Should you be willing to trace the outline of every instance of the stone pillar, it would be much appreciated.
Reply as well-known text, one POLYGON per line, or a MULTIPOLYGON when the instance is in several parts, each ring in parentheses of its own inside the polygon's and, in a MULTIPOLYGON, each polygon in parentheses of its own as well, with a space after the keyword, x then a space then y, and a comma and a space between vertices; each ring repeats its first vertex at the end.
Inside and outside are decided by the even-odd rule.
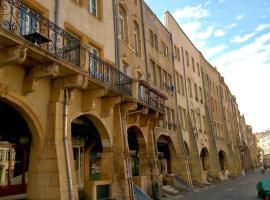
MULTIPOLYGON (((113 129, 113 142, 112 149, 113 163, 112 167, 113 167, 112 188, 112 198, 115 199, 128 199, 130 198, 129 193, 128 181, 128 176, 126 166, 126 162, 129 155, 128 154, 125 149, 123 132, 121 122, 120 105, 116 105, 114 108, 113 129)), ((125 131, 126 133, 126 129, 124 129, 125 131)))

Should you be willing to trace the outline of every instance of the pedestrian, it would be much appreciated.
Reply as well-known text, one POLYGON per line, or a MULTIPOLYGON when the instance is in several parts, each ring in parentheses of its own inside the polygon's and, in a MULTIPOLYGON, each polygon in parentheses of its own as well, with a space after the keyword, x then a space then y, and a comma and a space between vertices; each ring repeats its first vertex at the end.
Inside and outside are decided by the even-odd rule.
POLYGON ((261 174, 264 174, 265 170, 263 165, 261 165, 260 168, 261 174))

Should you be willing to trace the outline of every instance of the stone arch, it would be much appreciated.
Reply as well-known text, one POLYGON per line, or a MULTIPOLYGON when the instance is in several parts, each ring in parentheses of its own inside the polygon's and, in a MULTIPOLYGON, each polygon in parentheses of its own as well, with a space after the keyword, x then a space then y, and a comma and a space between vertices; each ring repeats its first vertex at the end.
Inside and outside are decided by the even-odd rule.
POLYGON ((157 139, 157 145, 160 171, 161 171, 162 174, 171 174, 175 172, 176 165, 175 160, 176 162, 176 149, 171 138, 169 136, 161 134, 157 139))
POLYGON ((78 191, 80 198, 94 198, 95 194, 93 191, 95 190, 95 182, 100 181, 112 181, 112 168, 113 164, 112 155, 112 144, 107 130, 101 120, 97 117, 91 114, 81 114, 71 121, 71 135, 72 141, 73 159, 74 173, 76 176, 78 191))
POLYGON ((207 148, 205 147, 203 148, 202 149, 200 153, 200 160, 201 158, 202 167, 204 171, 208 171, 209 169, 209 152, 207 148))
MULTIPOLYGON (((13 121, 16 123, 15 120, 19 120, 18 123, 20 124, 15 124, 13 129, 15 135, 16 133, 16 126, 21 127, 21 123, 26 129, 27 134, 23 133, 18 135, 11 141, 6 141, 4 145, 13 145, 8 150, 14 149, 9 154, 9 156, 13 156, 16 161, 13 166, 14 168, 12 169, 13 173, 12 177, 17 180, 23 180, 15 183, 18 184, 23 182, 28 185, 24 189, 16 190, 13 188, 10 192, 7 186, 7 190, 4 195, 12 195, 18 193, 28 193, 28 188, 31 188, 34 183, 35 179, 35 172, 38 166, 35 161, 40 157, 43 145, 44 129, 40 120, 40 117, 37 111, 33 109, 34 107, 26 98, 19 95, 12 91, 5 91, 7 92, 0 91, 0 103, 2 104, 3 108, 12 111, 8 113, 12 113, 19 117, 13 121), (27 180, 24 174, 28 172, 27 180)), ((4 140, 3 141, 7 139, 3 134, 0 138, 4 140)), ((0 145, 2 149, 5 147, 0 145)))
POLYGON ((108 149, 110 149, 112 147, 112 143, 108 128, 106 127, 100 118, 93 114, 85 113, 86 114, 82 114, 84 113, 73 116, 72 115, 71 122, 80 117, 83 116, 87 117, 95 126, 101 138, 103 148, 108 149))
POLYGON ((133 177, 145 175, 148 173, 148 162, 147 145, 146 140, 143 133, 140 128, 137 128, 139 127, 132 125, 134 126, 130 126, 127 130, 127 134, 129 151, 131 170, 133 177))
POLYGON ((7 96, 1 97, 0 95, 0 102, 3 102, 9 105, 17 111, 23 118, 26 122, 29 128, 32 135, 32 142, 31 144, 36 153, 40 151, 37 150, 41 149, 40 146, 43 145, 42 142, 43 139, 45 134, 44 133, 44 128, 41 123, 39 115, 37 111, 33 109, 34 106, 23 97, 19 96, 15 93, 9 92, 7 96))
POLYGON ((228 170, 229 168, 228 163, 228 159, 226 153, 222 150, 220 150, 218 154, 220 167, 222 171, 224 170, 228 170))

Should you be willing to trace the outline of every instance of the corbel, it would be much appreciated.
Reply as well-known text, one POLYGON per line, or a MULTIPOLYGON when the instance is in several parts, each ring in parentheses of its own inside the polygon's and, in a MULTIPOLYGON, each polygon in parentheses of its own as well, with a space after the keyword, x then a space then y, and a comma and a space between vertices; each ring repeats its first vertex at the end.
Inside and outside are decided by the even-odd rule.
POLYGON ((78 89, 85 89, 88 85, 88 78, 84 75, 80 74, 76 74, 76 75, 65 76, 63 79, 63 87, 65 88, 76 89, 80 88, 78 89))
POLYGON ((55 63, 51 64, 41 65, 33 67, 32 67, 26 71, 26 75, 24 79, 23 86, 23 90, 24 94, 27 94, 31 92, 34 92, 37 86, 38 82, 39 79, 43 79, 46 78, 51 79, 56 78, 59 74, 59 66, 55 63))
POLYGON ((105 88, 101 88, 99 89, 89 90, 83 91, 82 96, 82 100, 81 98, 82 104, 81 102, 82 107, 81 108, 82 112, 89 112, 89 111, 94 109, 96 106, 97 99, 107 95, 108 91, 109 90, 105 88))
POLYGON ((121 101, 121 96, 113 96, 111 97, 103 97, 102 100, 101 117, 105 117, 103 118, 110 116, 112 114, 114 106, 117 104, 119 104, 121 101))
POLYGON ((20 46, 11 47, 7 48, 4 48, 0 49, 0 68, 11 64, 20 64, 24 62, 26 58, 27 54, 27 50, 29 50, 25 47, 20 45, 20 46))

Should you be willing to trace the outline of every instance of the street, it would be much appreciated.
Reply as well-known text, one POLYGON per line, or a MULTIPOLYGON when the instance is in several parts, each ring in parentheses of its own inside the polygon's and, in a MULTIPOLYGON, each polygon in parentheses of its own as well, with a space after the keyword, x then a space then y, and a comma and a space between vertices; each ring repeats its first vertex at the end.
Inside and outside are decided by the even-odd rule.
POLYGON ((270 170, 268 169, 266 173, 262 175, 261 176, 260 171, 257 170, 256 172, 247 174, 246 176, 239 177, 220 184, 214 185, 212 185, 206 188, 200 189, 199 191, 187 193, 182 193, 181 196, 176 197, 172 198, 166 198, 172 200, 172 199, 197 200, 258 200, 257 196, 256 185, 259 181, 265 178, 270 177, 270 170))

